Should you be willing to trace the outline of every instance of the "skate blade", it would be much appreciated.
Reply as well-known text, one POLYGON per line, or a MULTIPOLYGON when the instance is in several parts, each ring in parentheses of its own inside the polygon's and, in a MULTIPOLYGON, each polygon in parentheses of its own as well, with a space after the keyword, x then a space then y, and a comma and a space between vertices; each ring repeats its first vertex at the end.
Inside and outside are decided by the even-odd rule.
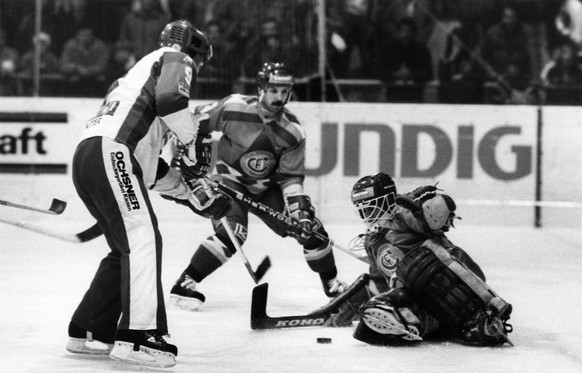
POLYGON ((114 346, 109 356, 114 360, 126 363, 134 364, 142 366, 160 368, 168 368, 176 365, 175 355, 168 352, 161 351, 143 346, 140 346, 139 351, 133 351, 134 344, 130 342, 120 341, 116 341, 114 346))
POLYGON ((202 306, 203 302, 195 298, 179 296, 180 295, 170 294, 170 301, 172 305, 177 307, 183 310, 191 311, 195 311, 202 306))
POLYGON ((113 344, 107 344, 96 340, 90 341, 86 339, 82 338, 74 338, 70 337, 66 347, 66 350, 72 353, 84 355, 91 355, 95 356, 102 355, 108 355, 111 351, 113 347, 113 344))

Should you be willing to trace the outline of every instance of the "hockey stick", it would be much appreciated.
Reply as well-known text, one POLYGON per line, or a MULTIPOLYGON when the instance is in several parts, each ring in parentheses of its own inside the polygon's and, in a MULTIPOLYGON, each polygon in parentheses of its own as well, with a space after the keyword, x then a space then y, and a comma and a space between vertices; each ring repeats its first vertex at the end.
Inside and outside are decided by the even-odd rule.
POLYGON ((38 212, 49 214, 53 214, 57 215, 62 213, 65 209, 67 205, 66 201, 60 200, 61 199, 52 198, 51 206, 47 209, 39 208, 20 204, 14 203, 8 201, 0 200, 0 205, 33 211, 38 212))
POLYGON ((269 256, 266 256, 259 265, 256 270, 253 270, 248 258, 245 254, 240 244, 239 244, 236 236, 232 230, 225 216, 220 220, 231 240, 237 251, 241 254, 244 264, 252 278, 255 283, 258 283, 270 268, 271 264, 269 256))
MULTIPOLYGON (((271 266, 270 258, 267 256, 262 260, 256 270, 253 270, 249 260, 244 252, 226 218, 224 216, 220 221, 227 233, 236 250, 239 252, 245 266, 251 277, 255 283, 258 283, 266 273, 271 266)), ((180 159, 184 153, 186 146, 176 139, 176 154, 173 158, 171 163, 174 165, 178 165, 180 159)), ((200 178, 199 180, 207 195, 210 195, 210 188, 207 182, 213 182, 207 178, 200 178)), ((179 165, 174 167, 179 170, 179 165)))
POLYGON ((76 234, 70 234, 62 233, 52 229, 43 227, 36 225, 32 225, 25 221, 13 221, 0 217, 0 222, 15 226, 27 230, 62 240, 75 243, 83 243, 91 240, 101 235, 103 233, 96 224, 85 230, 76 234))
MULTIPOLYGON (((236 199, 254 208, 267 213, 271 217, 280 221, 287 225, 289 229, 297 230, 298 226, 293 220, 284 214, 260 202, 253 201, 253 200, 244 194, 228 186, 208 178, 203 178, 206 182, 210 183, 224 193, 224 194, 236 199)), ((348 254, 353 257, 364 262, 364 263, 369 264, 368 256, 364 255, 360 255, 344 247, 339 245, 333 240, 317 232, 309 232, 313 235, 323 241, 328 243, 333 247, 348 254)))
MULTIPOLYGON (((267 272, 271 265, 270 258, 267 256, 263 259, 259 265, 256 270, 253 270, 249 260, 238 241, 236 236, 229 224, 225 216, 220 221, 227 233, 236 250, 240 253, 243 260, 244 264, 252 278, 255 283, 258 283, 267 272)), ((207 182, 207 179, 201 178, 199 180, 202 186, 205 190, 208 195, 211 192, 207 182)))
POLYGON ((315 326, 325 326, 329 323, 341 304, 365 286, 369 280, 369 275, 365 273, 358 277, 355 282, 342 293, 331 301, 326 305, 308 314, 292 316, 271 317, 266 314, 268 291, 268 283, 264 283, 257 286, 253 289, 251 307, 251 330, 280 329, 315 326))

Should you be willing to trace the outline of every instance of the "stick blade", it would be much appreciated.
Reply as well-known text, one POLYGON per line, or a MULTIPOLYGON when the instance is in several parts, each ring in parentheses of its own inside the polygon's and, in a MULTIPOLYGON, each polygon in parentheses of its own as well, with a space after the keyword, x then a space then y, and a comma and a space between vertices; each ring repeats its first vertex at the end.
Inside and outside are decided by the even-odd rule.
POLYGON ((66 201, 54 198, 53 198, 49 211, 51 211, 56 214, 60 214, 63 213, 67 205, 66 201))
POLYGON ((269 283, 264 283, 254 287, 252 292, 251 313, 251 329, 256 330, 265 329, 265 319, 268 319, 266 312, 268 289, 269 283))
POLYGON ((75 235, 79 242, 83 243, 91 240, 98 237, 103 233, 102 231, 97 224, 94 224, 94 225, 87 229, 75 235))
POLYGON ((255 274, 257 281, 260 281, 264 276, 271 266, 271 262, 269 257, 267 256, 266 256, 256 269, 255 274))

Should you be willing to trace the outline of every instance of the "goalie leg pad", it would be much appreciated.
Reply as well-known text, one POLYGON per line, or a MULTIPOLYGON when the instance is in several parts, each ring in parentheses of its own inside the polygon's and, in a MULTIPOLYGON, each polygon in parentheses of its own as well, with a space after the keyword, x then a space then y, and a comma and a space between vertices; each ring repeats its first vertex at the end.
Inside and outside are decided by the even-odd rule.
POLYGON ((446 265, 427 247, 423 245, 411 251, 403 258, 399 267, 396 272, 399 279, 421 305, 438 318, 441 323, 456 333, 460 331, 462 324, 478 311, 484 309, 486 305, 465 282, 446 265))

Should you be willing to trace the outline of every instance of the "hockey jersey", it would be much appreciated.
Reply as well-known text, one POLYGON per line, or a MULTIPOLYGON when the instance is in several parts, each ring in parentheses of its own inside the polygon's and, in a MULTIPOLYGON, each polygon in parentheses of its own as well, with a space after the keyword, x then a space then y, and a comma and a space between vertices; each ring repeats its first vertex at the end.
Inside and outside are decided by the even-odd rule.
POLYGON ((124 76, 112 84, 97 115, 88 121, 82 139, 97 136, 104 136, 126 145, 133 153, 142 170, 145 185, 150 188, 155 182, 159 155, 170 131, 174 133, 182 143, 188 144, 195 140, 198 130, 198 125, 193 119, 188 109, 193 72, 193 61, 188 55, 168 47, 163 47, 145 56, 124 76))
POLYGON ((286 108, 274 118, 264 115, 257 97, 235 94, 213 103, 196 107, 195 113, 209 115, 208 120, 200 121, 200 132, 207 133, 218 131, 222 133, 217 148, 217 159, 215 172, 223 177, 244 185, 250 193, 259 194, 277 184, 284 188, 292 184, 302 184, 304 177, 305 145, 305 132, 298 118, 286 108))
POLYGON ((412 192, 404 195, 399 195, 396 199, 397 204, 396 211, 392 217, 383 221, 376 232, 366 236, 365 248, 368 255, 374 262, 370 269, 370 277, 378 278, 378 271, 389 281, 403 257, 419 246, 423 245, 428 239, 439 244, 458 259, 481 279, 485 280, 485 276, 481 269, 465 251, 451 242, 442 230, 430 230, 419 212, 420 206, 416 207, 410 201, 412 192))

